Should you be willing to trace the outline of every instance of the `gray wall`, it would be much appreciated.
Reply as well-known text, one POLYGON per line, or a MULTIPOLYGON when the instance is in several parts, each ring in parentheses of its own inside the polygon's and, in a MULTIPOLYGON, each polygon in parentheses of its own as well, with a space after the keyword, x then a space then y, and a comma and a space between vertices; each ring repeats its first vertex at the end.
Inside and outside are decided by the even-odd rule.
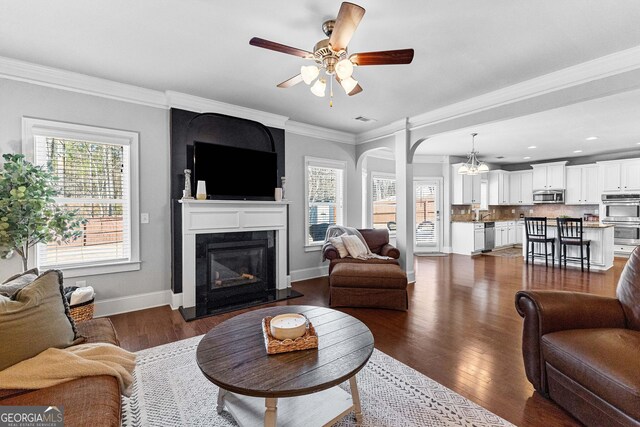
MULTIPOLYGON (((168 136, 168 110, 154 108, 4 79, 0 79, 0 154, 22 152, 22 117, 26 116, 138 132, 140 136, 140 212, 150 213, 150 223, 140 225, 140 254, 142 262, 140 271, 73 278, 69 278, 67 285, 71 285, 77 280, 84 280, 96 289, 101 299, 126 296, 170 289, 169 157, 168 136)), ((15 256, 9 260, 0 260, 0 280, 22 270, 19 257, 15 256)))
MULTIPOLYGON (((286 185, 286 198, 291 201, 290 210, 289 232, 290 266, 290 271, 313 269, 322 266, 320 251, 313 251, 305 252, 304 210, 306 205, 304 198, 305 166, 304 160, 305 156, 344 161, 347 165, 347 191, 345 196, 347 213, 346 225, 358 225, 361 217, 360 188, 361 177, 357 177, 355 162, 355 146, 300 135, 287 132, 285 136, 286 145, 285 150, 286 163, 285 167, 287 180, 286 185)), ((329 262, 324 262, 325 267, 329 262)), ((314 272, 309 272, 312 276, 314 272)))

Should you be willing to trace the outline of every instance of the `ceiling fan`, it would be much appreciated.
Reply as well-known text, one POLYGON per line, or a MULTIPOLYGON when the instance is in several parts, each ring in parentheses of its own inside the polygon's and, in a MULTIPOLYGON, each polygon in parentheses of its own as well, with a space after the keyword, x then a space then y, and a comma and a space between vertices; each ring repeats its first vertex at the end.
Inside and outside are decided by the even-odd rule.
POLYGON ((406 49, 348 54, 348 44, 365 12, 364 8, 353 3, 343 2, 336 19, 325 21, 321 27, 328 38, 319 41, 311 52, 255 37, 250 40, 250 45, 300 57, 309 60, 313 60, 317 65, 302 66, 300 73, 278 84, 278 88, 288 88, 304 81, 308 86, 316 80, 310 89, 313 94, 320 97, 325 97, 327 79, 319 74, 323 69, 330 82, 330 96, 333 97, 332 84, 332 75, 350 97, 363 91, 359 83, 353 77, 354 66, 361 66, 395 64, 408 64, 412 62, 414 54, 414 49, 406 49))

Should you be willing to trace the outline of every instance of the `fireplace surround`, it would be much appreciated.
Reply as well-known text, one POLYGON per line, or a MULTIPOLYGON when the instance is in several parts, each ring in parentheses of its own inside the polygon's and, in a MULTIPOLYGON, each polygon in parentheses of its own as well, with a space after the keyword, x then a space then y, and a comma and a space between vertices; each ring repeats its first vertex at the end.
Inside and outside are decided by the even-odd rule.
POLYGON ((290 278, 287 273, 287 232, 288 202, 280 201, 182 200, 182 271, 183 305, 179 308, 184 318, 188 320, 269 302, 296 297, 302 295, 290 288, 290 278))

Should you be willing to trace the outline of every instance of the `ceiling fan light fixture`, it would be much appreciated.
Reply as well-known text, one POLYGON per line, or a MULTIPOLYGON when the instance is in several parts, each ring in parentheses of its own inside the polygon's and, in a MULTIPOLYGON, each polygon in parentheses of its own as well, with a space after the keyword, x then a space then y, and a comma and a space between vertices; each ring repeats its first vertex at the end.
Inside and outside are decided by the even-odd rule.
POLYGON ((349 77, 341 80, 340 83, 345 91, 347 95, 358 85, 358 81, 356 81, 353 77, 349 77))
POLYGON ((347 58, 346 58, 337 62, 335 67, 335 71, 337 75, 341 80, 345 80, 351 77, 353 72, 353 65, 351 61, 347 58))
POLYGON ((301 66, 300 73, 304 82, 308 85, 310 85, 315 78, 319 75, 319 71, 318 67, 313 65, 308 65, 310 66, 301 66))
POLYGON ((313 94, 319 97, 324 97, 325 95, 326 85, 326 81, 325 80, 320 78, 315 83, 310 89, 313 94))

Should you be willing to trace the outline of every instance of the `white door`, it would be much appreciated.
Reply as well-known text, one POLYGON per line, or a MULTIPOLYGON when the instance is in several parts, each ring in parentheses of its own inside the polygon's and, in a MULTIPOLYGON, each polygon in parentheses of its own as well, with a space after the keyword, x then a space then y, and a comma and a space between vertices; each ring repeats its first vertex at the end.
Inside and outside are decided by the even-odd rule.
POLYGON ((621 187, 621 167, 620 163, 615 163, 611 164, 605 164, 600 166, 601 170, 602 182, 602 190, 605 192, 615 192, 620 191, 621 187))
POLYGON ((529 205, 533 204, 533 171, 526 171, 521 174, 521 191, 520 195, 523 205, 529 205))
POLYGON ((587 204, 599 204, 601 200, 601 195, 598 186, 598 166, 584 166, 582 174, 582 193, 583 201, 587 204))
POLYGON ((520 204, 521 200, 520 196, 521 196, 520 192, 521 186, 521 174, 517 173, 510 174, 510 183, 509 200, 512 205, 520 204))
POLYGON ((635 191, 640 190, 640 162, 635 162, 631 163, 623 163, 621 168, 622 182, 622 191, 635 191))
POLYGON ((547 189, 547 166, 540 166, 533 168, 533 190, 542 190, 547 189))
POLYGON ((547 167, 547 188, 552 189, 565 189, 565 165, 553 165, 547 167))
POLYGON ((442 179, 433 178, 435 179, 414 180, 414 216, 415 220, 414 231, 415 252, 441 252, 442 230, 442 223, 441 219, 442 205, 441 199, 442 189, 442 179))
POLYGON ((583 203, 583 196, 582 192, 583 186, 583 176, 582 172, 583 168, 580 166, 575 166, 566 168, 566 181, 565 204, 577 205, 583 203))

